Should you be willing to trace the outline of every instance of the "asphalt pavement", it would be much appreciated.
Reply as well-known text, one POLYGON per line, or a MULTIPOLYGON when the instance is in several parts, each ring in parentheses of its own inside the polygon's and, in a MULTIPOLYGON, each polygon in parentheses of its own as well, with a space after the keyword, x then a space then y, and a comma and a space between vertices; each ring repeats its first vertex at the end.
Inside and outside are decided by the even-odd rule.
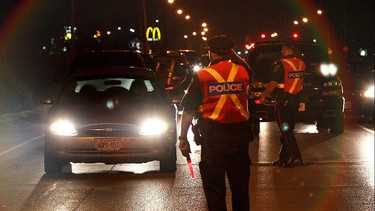
MULTIPOLYGON (((43 119, 46 107, 42 106, 32 111, 27 111, 4 115, 0 116, 0 127, 1 137, 0 141, 1 171, 0 210, 36 210, 33 208, 46 208, 38 210, 55 210, 53 204, 59 203, 64 207, 79 207, 79 210, 88 210, 104 208, 134 210, 207 210, 198 165, 200 158, 200 147, 192 144, 192 159, 195 178, 191 178, 186 160, 178 150, 177 170, 175 174, 159 174, 158 169, 158 162, 142 165, 119 165, 114 166, 88 165, 74 164, 72 169, 66 169, 64 174, 56 176, 49 176, 44 174, 42 160, 43 151, 38 147, 43 145, 43 139, 39 137, 43 132, 43 119), (26 145, 30 152, 14 153, 21 149, 26 150, 26 145), (82 200, 67 200, 72 197, 82 197, 82 200), (156 199, 152 203, 143 201, 146 199, 156 199), (22 141, 23 137, 29 137, 27 142, 22 141), (108 204, 101 203, 105 198, 108 204), (125 172, 134 172, 137 174, 130 174, 125 172), (140 201, 128 200, 135 198, 140 201), (136 172, 141 169, 146 171, 136 172)), ((374 210, 374 125, 364 125, 348 119, 345 126, 345 133, 338 135, 330 134, 327 129, 318 131, 313 124, 297 123, 295 132, 305 163, 301 166, 290 168, 272 166, 271 162, 277 158, 279 149, 279 134, 277 126, 274 122, 261 124, 260 134, 250 143, 249 154, 252 160, 250 183, 251 210, 262 211, 338 210, 363 211, 374 210)), ((229 185, 227 185, 227 204, 230 211, 231 194, 229 185)))

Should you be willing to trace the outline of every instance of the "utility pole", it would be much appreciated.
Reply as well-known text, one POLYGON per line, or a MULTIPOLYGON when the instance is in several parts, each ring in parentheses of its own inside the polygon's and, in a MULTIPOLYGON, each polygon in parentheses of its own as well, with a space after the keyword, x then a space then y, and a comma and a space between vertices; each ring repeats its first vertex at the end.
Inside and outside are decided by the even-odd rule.
POLYGON ((75 42, 76 38, 75 29, 75 0, 71 0, 71 20, 70 18, 71 24, 70 23, 71 27, 71 36, 72 34, 70 42, 71 44, 71 51, 70 53, 73 57, 75 54, 75 42))
POLYGON ((141 32, 142 39, 140 40, 143 40, 144 44, 144 49, 146 53, 150 50, 149 44, 147 40, 146 34, 147 28, 147 16, 146 5, 145 0, 142 0, 142 4, 143 24, 140 25, 143 25, 142 34, 141 32))

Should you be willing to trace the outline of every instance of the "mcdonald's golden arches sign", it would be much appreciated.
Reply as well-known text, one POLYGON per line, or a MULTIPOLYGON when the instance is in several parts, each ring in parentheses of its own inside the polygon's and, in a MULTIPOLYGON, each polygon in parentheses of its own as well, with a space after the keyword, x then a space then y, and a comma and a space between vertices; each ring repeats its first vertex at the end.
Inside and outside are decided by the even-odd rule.
POLYGON ((161 33, 159 28, 157 27, 148 27, 146 31, 146 35, 147 41, 159 41, 161 38, 161 33))

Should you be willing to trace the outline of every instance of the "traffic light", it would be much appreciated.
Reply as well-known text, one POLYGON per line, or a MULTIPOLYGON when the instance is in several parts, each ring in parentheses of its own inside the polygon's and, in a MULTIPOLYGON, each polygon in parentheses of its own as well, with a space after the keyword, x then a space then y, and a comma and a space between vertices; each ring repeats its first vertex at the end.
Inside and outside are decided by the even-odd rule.
POLYGON ((267 37, 266 34, 264 34, 264 33, 259 36, 263 39, 265 39, 267 37))
POLYGON ((297 33, 293 33, 292 37, 295 39, 297 39, 299 36, 299 34, 297 33))

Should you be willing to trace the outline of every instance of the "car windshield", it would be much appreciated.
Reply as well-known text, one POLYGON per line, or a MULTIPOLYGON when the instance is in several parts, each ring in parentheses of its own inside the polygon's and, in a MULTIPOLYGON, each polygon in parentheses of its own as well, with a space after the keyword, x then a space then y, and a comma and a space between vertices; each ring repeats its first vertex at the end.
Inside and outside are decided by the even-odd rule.
POLYGON ((115 104, 130 104, 147 102, 151 103, 154 102, 158 102, 162 99, 162 93, 158 90, 154 81, 150 79, 130 77, 129 78, 119 77, 106 77, 104 78, 84 78, 71 81, 66 87, 62 95, 61 102, 63 104, 101 104, 111 102, 115 104))

